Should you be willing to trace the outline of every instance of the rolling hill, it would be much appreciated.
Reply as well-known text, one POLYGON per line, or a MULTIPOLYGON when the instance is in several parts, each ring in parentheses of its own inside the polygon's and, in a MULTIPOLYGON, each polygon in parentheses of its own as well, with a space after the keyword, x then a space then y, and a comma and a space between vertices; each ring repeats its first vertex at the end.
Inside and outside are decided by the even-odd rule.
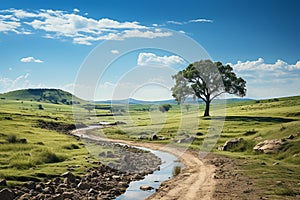
POLYGON ((8 92, 6 93, 0 94, 0 99, 13 100, 29 101, 46 102, 46 103, 63 104, 69 105, 76 104, 80 104, 84 102, 86 102, 85 101, 79 98, 68 92, 58 89, 48 89, 44 88, 42 89, 25 89, 8 92))

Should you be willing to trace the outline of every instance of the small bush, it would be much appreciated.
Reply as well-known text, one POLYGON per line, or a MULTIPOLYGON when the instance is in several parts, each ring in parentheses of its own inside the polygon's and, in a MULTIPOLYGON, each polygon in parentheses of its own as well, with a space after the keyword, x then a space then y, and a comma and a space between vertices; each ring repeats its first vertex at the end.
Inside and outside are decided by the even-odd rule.
POLYGON ((10 143, 17 143, 17 136, 15 135, 9 135, 7 139, 7 142, 10 143))
POLYGON ((173 166, 172 176, 175 177, 181 172, 181 167, 179 166, 175 166, 174 168, 173 166))
POLYGON ((80 147, 76 144, 72 144, 64 146, 64 149, 72 150, 75 149, 79 149, 80 147))
POLYGON ((7 139, 7 142, 10 143, 17 143, 26 144, 27 143, 27 139, 25 138, 18 139, 16 135, 9 135, 7 139))
POLYGON ((44 110, 43 106, 40 104, 38 106, 39 111, 40 110, 44 110))
POLYGON ((62 157, 57 155, 54 153, 48 150, 44 150, 46 151, 41 152, 39 156, 40 161, 44 163, 54 163, 61 162, 65 160, 66 159, 62 157))

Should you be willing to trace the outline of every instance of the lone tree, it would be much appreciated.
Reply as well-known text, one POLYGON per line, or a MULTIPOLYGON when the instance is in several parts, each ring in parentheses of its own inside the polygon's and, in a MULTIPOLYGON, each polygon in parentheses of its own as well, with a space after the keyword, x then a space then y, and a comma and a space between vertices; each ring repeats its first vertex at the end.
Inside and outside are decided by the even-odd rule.
POLYGON ((91 111, 95 109, 95 106, 91 104, 85 104, 87 105, 83 105, 82 107, 87 110, 88 110, 89 114, 90 114, 91 111))
POLYGON ((195 99, 196 98, 202 99, 205 103, 205 109, 204 116, 209 116, 209 112, 210 104, 212 100, 224 93, 234 94, 241 97, 245 96, 246 92, 246 81, 239 77, 233 72, 233 68, 229 65, 224 65, 220 62, 213 62, 210 60, 201 60, 188 65, 186 69, 180 71, 175 75, 171 77, 175 80, 175 86, 171 89, 173 96, 179 104, 183 103, 187 97, 191 96, 195 99))

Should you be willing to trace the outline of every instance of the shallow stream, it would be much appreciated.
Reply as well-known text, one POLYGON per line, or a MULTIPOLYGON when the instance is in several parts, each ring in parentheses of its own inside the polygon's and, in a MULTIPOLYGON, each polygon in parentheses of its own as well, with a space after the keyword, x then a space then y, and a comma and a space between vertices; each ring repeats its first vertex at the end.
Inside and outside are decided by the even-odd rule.
MULTIPOLYGON (((126 192, 116 198, 118 200, 140 200, 145 199, 154 193, 157 188, 161 185, 161 183, 173 177, 173 169, 176 167, 183 167, 182 163, 178 162, 178 158, 173 155, 169 153, 157 150, 153 150, 148 148, 133 146, 133 147, 151 152, 161 159, 162 163, 160 166, 160 170, 156 170, 153 174, 146 175, 144 179, 137 181, 132 181, 126 191, 126 192), (145 186, 143 185, 152 187, 155 189, 146 191, 140 190, 140 186, 145 186)), ((84 128, 77 129, 73 134, 83 138, 87 138, 97 140, 103 140, 103 138, 93 136, 91 137, 86 135, 82 132, 93 129, 104 128, 101 126, 92 126, 84 128)), ((126 144, 119 143, 118 144, 124 145, 126 144)))

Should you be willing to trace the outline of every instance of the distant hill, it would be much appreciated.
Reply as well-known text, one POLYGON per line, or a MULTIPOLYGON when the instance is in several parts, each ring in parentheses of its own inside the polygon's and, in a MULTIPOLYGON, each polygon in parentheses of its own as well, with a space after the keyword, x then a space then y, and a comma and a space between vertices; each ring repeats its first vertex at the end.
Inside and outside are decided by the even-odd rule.
POLYGON ((18 90, 0 94, 0 99, 14 100, 31 101, 44 102, 58 104, 67 104, 65 105, 79 104, 85 102, 85 101, 75 96, 68 92, 58 89, 21 89, 23 90, 18 90))
MULTIPOLYGON (((134 98, 128 98, 130 99, 114 100, 96 101, 94 101, 94 103, 99 104, 177 104, 177 102, 175 99, 163 100, 151 101, 132 99, 134 98)), ((229 98, 231 99, 226 99, 226 103, 231 103, 243 101, 249 101, 253 99, 245 98, 229 98)), ((188 98, 186 101, 186 103, 197 103, 195 102, 201 103, 204 101, 200 100, 196 101, 192 99, 194 98, 188 98)), ((219 100, 215 100, 215 103, 219 102, 217 101, 219 100)))

